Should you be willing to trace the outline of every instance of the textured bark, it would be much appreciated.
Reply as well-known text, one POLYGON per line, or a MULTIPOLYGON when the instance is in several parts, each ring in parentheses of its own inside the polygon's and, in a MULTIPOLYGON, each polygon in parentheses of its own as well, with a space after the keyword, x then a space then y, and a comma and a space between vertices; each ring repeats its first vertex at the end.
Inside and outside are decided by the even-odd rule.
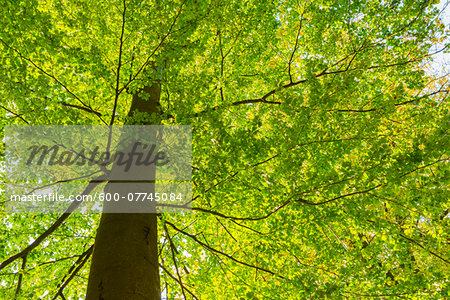
MULTIPOLYGON (((103 300, 146 299, 157 300, 161 298, 158 257, 157 217, 156 213, 103 213, 97 232, 91 265, 86 300, 103 300)), ((132 117, 136 111, 152 114, 159 114, 160 83, 155 83, 145 87, 133 96, 132 104, 128 115, 132 117), (144 100, 149 96, 149 100, 144 100)), ((135 190, 126 191, 132 187, 121 187, 115 183, 104 189, 111 193, 120 192, 122 195, 135 190)))

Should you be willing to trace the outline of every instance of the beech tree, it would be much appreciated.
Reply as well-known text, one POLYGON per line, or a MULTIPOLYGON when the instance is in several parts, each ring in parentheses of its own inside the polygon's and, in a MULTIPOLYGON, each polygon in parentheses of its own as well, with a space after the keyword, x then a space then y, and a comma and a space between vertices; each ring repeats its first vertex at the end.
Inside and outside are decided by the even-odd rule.
MULTIPOLYGON (((433 50, 448 34, 433 1, 401 0, 383 1, 321 0, 317 1, 125 0, 98 1, 32 0, 1 0, 0 86, 2 133, 6 125, 191 125, 193 138, 192 213, 128 214, 18 214, 4 210, 8 199, 1 199, 0 299, 158 299, 163 295, 169 299, 306 299, 375 298, 442 299, 449 296, 449 246, 448 139, 448 77, 427 75, 424 71, 436 53, 448 48, 433 50)), ((96 181, 108 182, 107 172, 86 186, 85 194, 91 193, 96 181)), ((1 167, 3 183, 8 184, 8 174, 1 167)), ((63 176, 55 182, 72 180, 63 176)))

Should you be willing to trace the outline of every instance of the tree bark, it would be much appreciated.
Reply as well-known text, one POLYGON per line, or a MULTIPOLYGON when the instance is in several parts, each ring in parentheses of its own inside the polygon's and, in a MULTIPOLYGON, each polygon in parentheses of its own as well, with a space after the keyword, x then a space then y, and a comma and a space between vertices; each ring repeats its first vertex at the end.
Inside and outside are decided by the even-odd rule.
MULTIPOLYGON (((86 300, 107 300, 142 299, 157 300, 161 299, 160 281, 159 277, 157 219, 156 213, 105 213, 106 201, 97 232, 88 283, 86 300)), ((159 107, 160 91, 160 83, 156 82, 151 85, 146 86, 134 95, 128 116, 133 117, 137 111, 154 115, 159 115, 160 111, 159 107)), ((119 192, 123 195, 133 191, 130 186, 124 188, 119 185, 112 184, 104 189, 111 193, 119 192)), ((128 125, 158 125, 155 124, 128 122, 128 125)), ((154 189, 154 183, 150 187, 154 189)))

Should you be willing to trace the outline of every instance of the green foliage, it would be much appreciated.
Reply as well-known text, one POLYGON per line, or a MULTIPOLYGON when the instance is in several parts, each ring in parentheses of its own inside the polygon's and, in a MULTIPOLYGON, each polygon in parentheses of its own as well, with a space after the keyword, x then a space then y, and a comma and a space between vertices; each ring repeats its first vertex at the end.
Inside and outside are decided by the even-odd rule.
MULTIPOLYGON (((162 287, 167 287, 170 300, 183 298, 177 271, 185 287, 200 299, 331 299, 393 296, 411 299, 443 299, 449 296, 449 237, 448 103, 441 87, 448 85, 446 78, 433 78, 423 73, 434 35, 443 33, 444 25, 436 20, 437 11, 429 1, 273 1, 215 1, 192 0, 163 1, 129 0, 123 1, 1 0, 0 60, 0 95, 2 124, 109 124, 116 99, 115 124, 125 124, 133 93, 157 79, 161 82, 161 107, 165 124, 189 124, 193 126, 193 159, 194 212, 190 214, 165 214, 160 216, 160 261, 163 266, 162 287), (178 252, 175 266, 164 223, 178 252)), ((73 215, 42 244, 28 254, 21 287, 21 299, 51 299, 71 272, 79 257, 93 243, 98 215, 73 215)), ((22 250, 51 225, 58 215, 12 215, 1 211, 0 260, 4 260, 22 250)), ((20 259, 0 271, 0 299, 13 299, 22 267, 20 259)), ((84 295, 88 271, 88 262, 64 290, 66 299, 77 299, 84 295)), ((156 118, 136 112, 133 122, 146 122, 156 118)))

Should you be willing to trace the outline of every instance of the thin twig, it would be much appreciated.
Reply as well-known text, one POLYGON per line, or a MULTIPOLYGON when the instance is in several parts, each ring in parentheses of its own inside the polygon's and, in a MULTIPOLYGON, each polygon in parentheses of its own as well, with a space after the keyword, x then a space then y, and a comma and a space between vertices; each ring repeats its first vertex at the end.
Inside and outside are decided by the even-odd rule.
POLYGON ((19 276, 17 286, 15 293, 15 295, 14 300, 18 299, 20 292, 22 284, 23 276, 23 274, 25 271, 27 259, 27 255, 25 255, 22 259, 21 271, 19 274, 19 276))
MULTIPOLYGON (((28 246, 23 250, 15 255, 14 255, 7 259, 2 263, 0 265, 0 270, 4 269, 7 266, 18 259, 24 257, 34 249, 37 247, 48 237, 57 229, 62 225, 62 224, 73 212, 81 203, 81 201, 73 201, 69 207, 50 227, 28 246)), ((106 182, 107 178, 104 174, 90 181, 88 185, 85 190, 80 195, 86 195, 90 193, 94 188, 102 182, 106 182)))

